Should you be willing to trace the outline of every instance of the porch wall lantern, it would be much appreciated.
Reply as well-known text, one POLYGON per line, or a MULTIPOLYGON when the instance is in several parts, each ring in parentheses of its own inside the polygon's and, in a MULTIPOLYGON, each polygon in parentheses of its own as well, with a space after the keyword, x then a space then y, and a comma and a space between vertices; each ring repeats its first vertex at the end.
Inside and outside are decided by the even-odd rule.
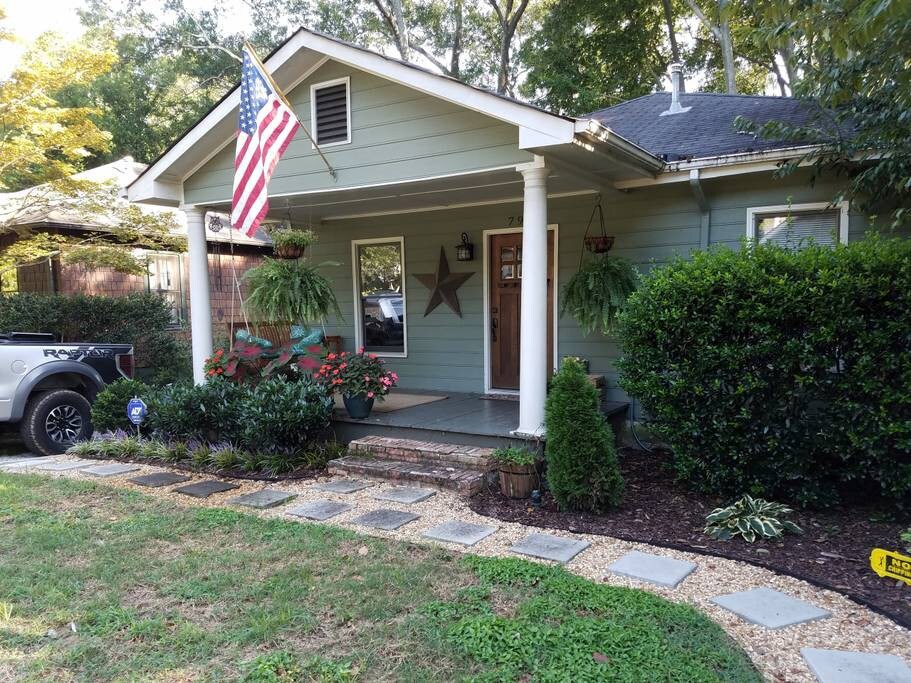
POLYGON ((473 261, 473 255, 474 245, 469 240, 467 233, 463 232, 461 235, 461 243, 455 246, 456 251, 457 261, 473 261))

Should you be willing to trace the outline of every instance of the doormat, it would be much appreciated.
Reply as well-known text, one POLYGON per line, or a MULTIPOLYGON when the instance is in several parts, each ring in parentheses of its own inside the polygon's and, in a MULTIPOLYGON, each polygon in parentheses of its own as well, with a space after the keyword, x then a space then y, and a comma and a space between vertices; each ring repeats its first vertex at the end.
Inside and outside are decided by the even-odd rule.
MULTIPOLYGON (((386 413, 439 401, 449 398, 445 395, 419 394, 393 391, 386 396, 384 401, 375 401, 373 408, 373 412, 386 413)), ((344 404, 340 395, 334 395, 335 409, 344 411, 344 404)))
POLYGON ((519 401, 519 396, 514 394, 484 394, 479 397, 483 400, 512 401, 517 402, 519 401))

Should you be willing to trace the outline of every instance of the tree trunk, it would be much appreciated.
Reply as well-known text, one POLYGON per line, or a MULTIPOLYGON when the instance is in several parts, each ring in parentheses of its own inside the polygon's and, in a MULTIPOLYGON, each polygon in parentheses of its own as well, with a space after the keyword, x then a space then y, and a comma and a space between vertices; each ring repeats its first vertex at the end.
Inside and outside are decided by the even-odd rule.
POLYGON ((407 27, 405 21, 402 0, 390 0, 391 6, 396 28, 396 34, 398 35, 401 44, 399 48, 403 60, 408 61, 410 52, 409 45, 409 39, 407 27))
POLYGON ((729 22, 725 16, 725 11, 730 0, 718 0, 718 8, 720 21, 718 27, 718 36, 720 44, 725 74, 726 92, 729 94, 736 94, 737 90, 735 78, 736 74, 736 68, 729 22))
POLYGON ((454 25, 452 41, 450 67, 449 72, 452 77, 458 79, 460 78, 460 63, 462 44, 463 12, 462 0, 455 0, 453 7, 454 17, 454 25))
POLYGON ((670 0, 662 0, 665 18, 671 50, 671 58, 674 63, 680 63, 681 59, 678 44, 676 38, 673 12, 670 0))

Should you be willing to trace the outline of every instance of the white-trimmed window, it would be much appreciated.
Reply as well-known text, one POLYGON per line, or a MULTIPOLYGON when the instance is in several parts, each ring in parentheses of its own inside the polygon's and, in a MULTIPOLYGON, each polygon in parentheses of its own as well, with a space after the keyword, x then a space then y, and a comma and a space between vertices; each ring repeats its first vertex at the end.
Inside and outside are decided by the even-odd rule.
POLYGON ((798 248, 811 240, 816 244, 833 245, 837 242, 848 243, 848 202, 842 202, 834 205, 826 203, 813 203, 747 208, 747 235, 749 239, 764 243, 773 243, 790 248, 798 248))
POLYGON ((350 77, 344 77, 339 79, 318 83, 311 85, 311 121, 313 136, 317 144, 321 146, 329 146, 351 143, 351 126, 350 77))
POLYGON ((352 240, 352 252, 355 316, 355 333, 356 347, 384 356, 407 357, 407 330, 404 267, 404 237, 352 240))
POLYGON ((183 272, 181 255, 173 252, 150 252, 147 254, 148 260, 148 290, 164 297, 170 303, 171 309, 172 324, 176 327, 181 327, 185 318, 183 272))

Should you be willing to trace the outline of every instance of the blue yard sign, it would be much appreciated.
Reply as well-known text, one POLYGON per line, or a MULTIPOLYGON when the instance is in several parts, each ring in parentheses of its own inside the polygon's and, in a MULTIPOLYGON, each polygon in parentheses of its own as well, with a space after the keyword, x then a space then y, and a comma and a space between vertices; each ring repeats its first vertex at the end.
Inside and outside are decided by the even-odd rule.
POLYGON ((132 424, 136 425, 137 427, 142 424, 147 413, 147 405, 139 397, 135 397, 130 400, 127 406, 127 415, 132 424))

